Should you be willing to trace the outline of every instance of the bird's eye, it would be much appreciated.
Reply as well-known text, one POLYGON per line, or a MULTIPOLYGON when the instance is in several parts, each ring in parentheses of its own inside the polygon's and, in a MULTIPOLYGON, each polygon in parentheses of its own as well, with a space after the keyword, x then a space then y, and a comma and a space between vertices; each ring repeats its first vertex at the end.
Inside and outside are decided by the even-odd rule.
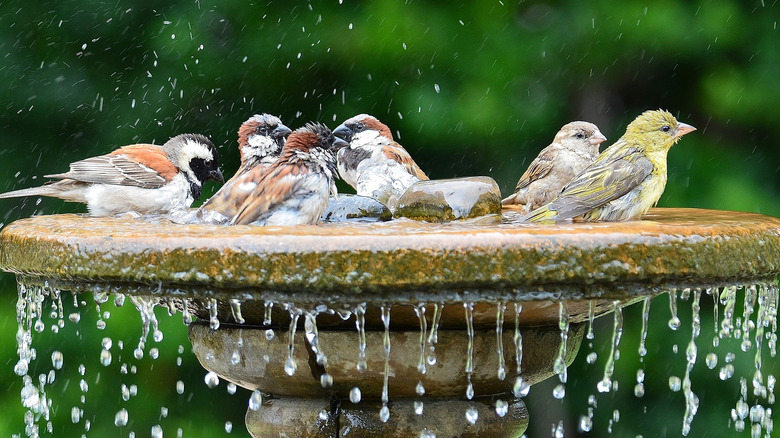
POLYGON ((585 134, 581 132, 579 132, 575 134, 575 136, 577 139, 581 139, 585 138, 585 134))
POLYGON ((661 129, 661 131, 667 133, 671 131, 672 130, 671 126, 667 125, 664 125, 661 129))
POLYGON ((361 131, 365 129, 365 124, 361 122, 358 122, 355 126, 356 131, 361 131))

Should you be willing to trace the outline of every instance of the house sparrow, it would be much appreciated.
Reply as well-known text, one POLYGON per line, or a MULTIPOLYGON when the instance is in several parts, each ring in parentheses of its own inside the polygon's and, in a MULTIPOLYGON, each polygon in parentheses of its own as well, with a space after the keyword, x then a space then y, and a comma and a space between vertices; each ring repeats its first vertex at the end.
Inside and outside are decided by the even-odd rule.
POLYGON ((38 187, 19 190, 0 194, 0 198, 35 196, 46 196, 59 198, 67 201, 86 203, 90 216, 106 216, 127 212, 135 212, 141 214, 168 213, 175 210, 188 208, 201 193, 203 183, 209 179, 222 182, 223 178, 218 166, 218 151, 210 140, 199 134, 182 134, 168 140, 164 145, 139 144, 124 146, 108 154, 94 157, 71 163, 69 172, 45 176, 61 180, 38 187))
POLYGON ((287 137, 292 131, 283 124, 279 118, 268 114, 253 116, 243 123, 238 131, 238 142, 241 160, 240 166, 236 173, 210 198, 201 206, 198 212, 203 222, 218 223, 224 223, 234 216, 247 198, 255 189, 257 185, 256 177, 263 172, 249 172, 256 168, 265 169, 277 160, 287 137))
POLYGON ((519 204, 523 206, 523 213, 527 213, 549 202, 557 196, 565 185, 576 175, 595 160, 599 152, 599 146, 606 138, 593 123, 577 121, 564 125, 557 133, 552 143, 541 151, 518 181, 515 189, 515 193, 501 201, 503 205, 519 204))
POLYGON ((389 128, 374 117, 366 114, 360 114, 345 121, 334 130, 333 134, 349 143, 349 147, 341 149, 337 155, 339 173, 344 180, 355 189, 358 195, 372 197, 387 205, 392 210, 396 202, 409 186, 421 180, 428 180, 428 178, 402 146, 394 141, 389 128))
POLYGON ((683 135, 697 129, 687 124, 678 122, 669 112, 658 110, 644 112, 629 124, 624 135, 615 143, 603 151, 596 160, 572 180, 553 201, 533 211, 523 219, 532 222, 580 218, 586 221, 623 221, 639 218, 658 201, 664 190, 667 177, 667 152, 683 135))
POLYGON ((329 194, 336 195, 335 176, 335 159, 332 151, 348 145, 342 140, 334 136, 326 126, 318 123, 310 123, 290 134, 283 148, 279 159, 266 169, 256 167, 248 172, 257 183, 255 189, 241 206, 229 225, 249 224, 262 225, 282 225, 317 224, 329 201, 329 194))

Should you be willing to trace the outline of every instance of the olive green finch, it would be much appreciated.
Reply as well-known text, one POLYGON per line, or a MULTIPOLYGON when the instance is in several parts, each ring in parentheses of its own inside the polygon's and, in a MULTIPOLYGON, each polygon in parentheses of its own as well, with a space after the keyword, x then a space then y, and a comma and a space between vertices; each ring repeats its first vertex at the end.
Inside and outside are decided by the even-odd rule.
POLYGON ((657 203, 664 190, 667 178, 667 152, 683 135, 696 129, 692 126, 678 122, 667 110, 645 111, 629 124, 624 135, 616 142, 601 153, 595 161, 572 180, 553 201, 529 213, 524 219, 532 222, 580 219, 587 221, 623 221, 639 218, 657 203))

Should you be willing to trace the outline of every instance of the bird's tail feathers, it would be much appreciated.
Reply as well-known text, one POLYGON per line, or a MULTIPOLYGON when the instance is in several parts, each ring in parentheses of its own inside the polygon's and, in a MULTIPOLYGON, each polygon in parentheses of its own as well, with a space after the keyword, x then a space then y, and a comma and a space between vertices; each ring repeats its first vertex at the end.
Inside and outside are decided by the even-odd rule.
POLYGON ((545 222, 552 221, 556 220, 557 216, 557 211, 550 209, 549 204, 538 208, 522 218, 522 221, 527 222, 545 222))
POLYGON ((4 193, 0 193, 0 199, 11 198, 23 197, 36 196, 55 196, 59 191, 55 189, 48 185, 43 186, 30 188, 17 190, 4 193))

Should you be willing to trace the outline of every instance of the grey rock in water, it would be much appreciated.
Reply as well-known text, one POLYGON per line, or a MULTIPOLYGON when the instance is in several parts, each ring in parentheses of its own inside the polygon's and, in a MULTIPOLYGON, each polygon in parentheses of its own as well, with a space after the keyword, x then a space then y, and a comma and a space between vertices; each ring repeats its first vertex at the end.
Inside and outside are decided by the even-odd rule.
POLYGON ((339 194, 338 198, 331 198, 327 207, 320 219, 324 222, 333 222, 356 221, 366 222, 381 221, 386 221, 392 219, 392 214, 388 207, 373 198, 350 194, 339 194))
POLYGON ((399 199, 395 207, 394 216, 433 222, 444 222, 456 220, 464 220, 489 215, 499 215, 501 211, 501 199, 499 187, 491 177, 466 177, 450 179, 425 181, 418 182, 409 187, 399 199))

